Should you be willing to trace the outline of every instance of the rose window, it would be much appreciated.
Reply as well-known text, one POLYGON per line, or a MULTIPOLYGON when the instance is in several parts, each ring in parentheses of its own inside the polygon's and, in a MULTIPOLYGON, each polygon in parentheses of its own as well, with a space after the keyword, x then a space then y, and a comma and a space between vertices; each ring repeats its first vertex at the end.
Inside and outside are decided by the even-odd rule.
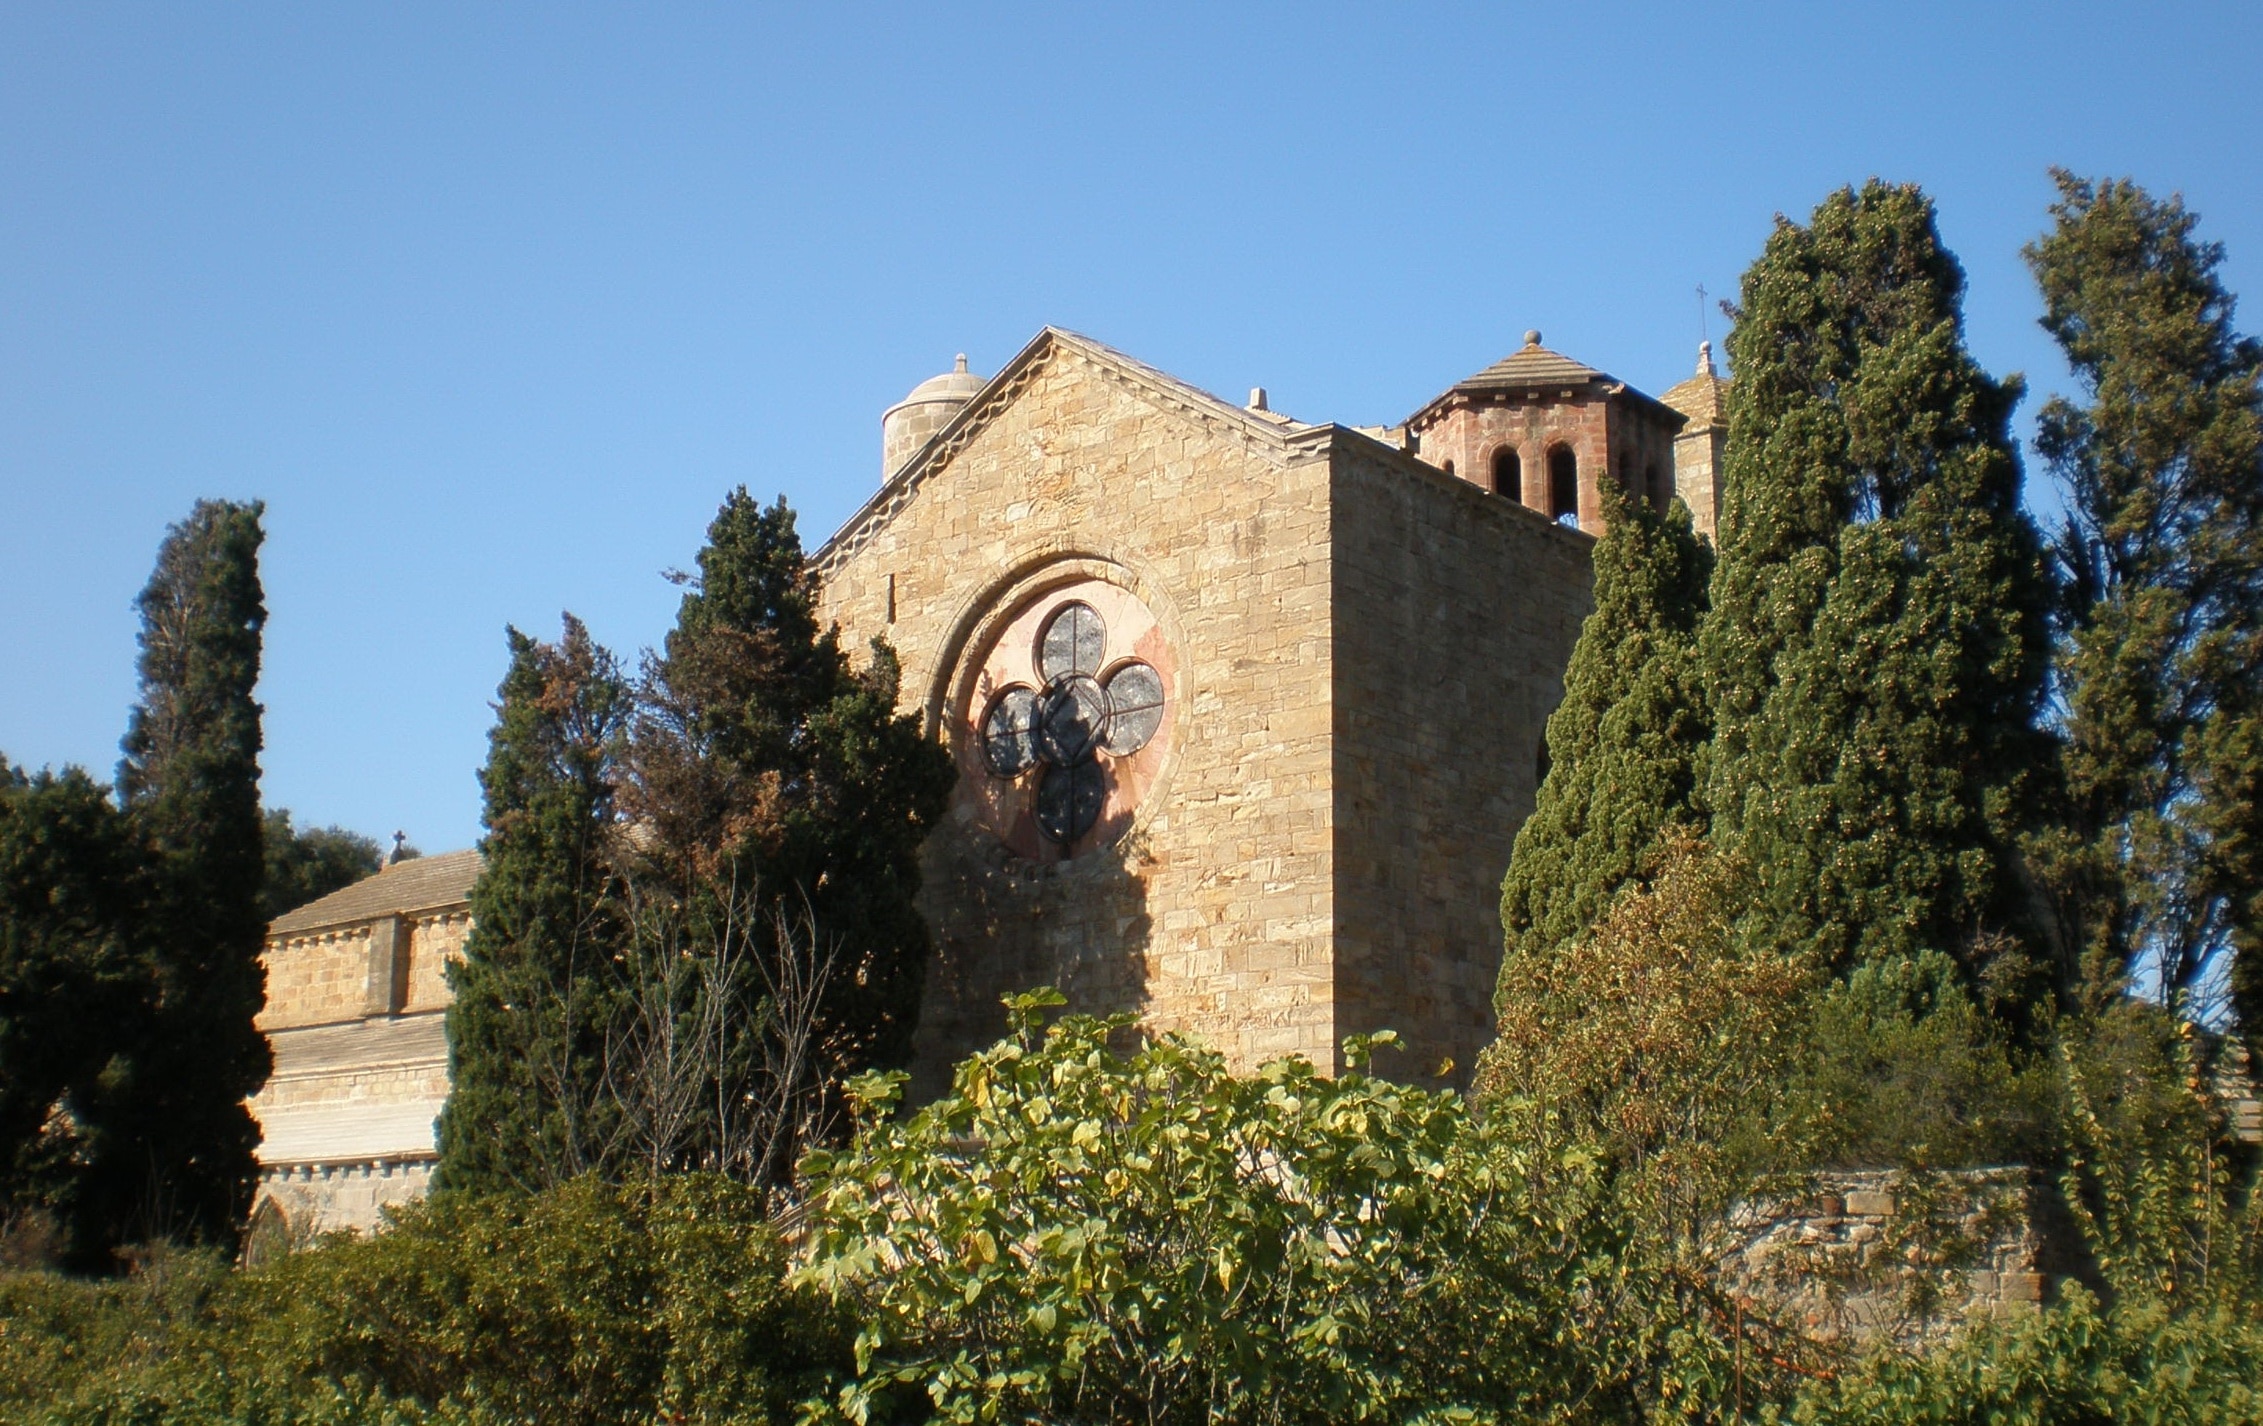
POLYGON ((1034 806, 1038 827, 1049 840, 1066 848, 1093 828, 1107 799, 1112 763, 1138 753, 1155 735, 1164 717, 1164 684, 1156 668, 1136 657, 1102 670, 1108 631, 1098 610, 1077 600, 1063 605, 1049 617, 1037 641, 1035 664, 1041 687, 1017 682, 994 694, 980 724, 982 757, 991 776, 1015 780, 1039 768, 1034 806))

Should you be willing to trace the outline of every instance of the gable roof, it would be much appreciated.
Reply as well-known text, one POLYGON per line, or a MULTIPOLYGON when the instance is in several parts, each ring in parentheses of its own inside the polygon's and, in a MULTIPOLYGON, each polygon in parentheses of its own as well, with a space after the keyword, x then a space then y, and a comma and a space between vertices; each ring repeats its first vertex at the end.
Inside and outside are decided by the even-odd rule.
POLYGON ((930 474, 943 466, 1011 404, 1023 388, 1058 355, 1069 352, 1090 362, 1157 405, 1178 410, 1196 420, 1228 429, 1246 440, 1250 448, 1286 463, 1305 437, 1331 427, 1288 420, 1277 413, 1252 411, 1194 386, 1093 339, 1048 325, 959 409, 956 415, 877 489, 810 558, 810 564, 821 576, 858 550, 901 509, 930 474))
POLYGON ((483 867, 483 859, 475 849, 414 858, 387 866, 374 875, 277 917, 267 928, 270 937, 365 921, 389 915, 426 911, 463 904, 483 867))

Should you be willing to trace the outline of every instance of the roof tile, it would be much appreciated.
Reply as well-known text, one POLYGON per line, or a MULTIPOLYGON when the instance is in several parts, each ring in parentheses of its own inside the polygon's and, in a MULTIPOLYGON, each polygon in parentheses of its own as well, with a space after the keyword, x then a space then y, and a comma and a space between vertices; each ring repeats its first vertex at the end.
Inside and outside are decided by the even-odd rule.
POLYGON ((414 858, 385 867, 376 874, 276 918, 267 929, 270 937, 450 906, 466 901, 484 863, 475 849, 414 858))

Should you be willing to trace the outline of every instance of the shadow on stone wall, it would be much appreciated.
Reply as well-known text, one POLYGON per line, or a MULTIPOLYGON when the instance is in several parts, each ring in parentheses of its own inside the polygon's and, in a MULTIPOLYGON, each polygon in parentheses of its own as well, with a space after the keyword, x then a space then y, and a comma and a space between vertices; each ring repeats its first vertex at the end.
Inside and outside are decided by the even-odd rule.
POLYGON ((983 833, 951 830, 936 838, 927 851, 924 905, 934 940, 914 1045, 910 1103, 926 1102, 947 1090, 952 1065, 1007 1033, 1002 997, 1049 984, 1067 996, 1066 1014, 1145 1013, 1149 1003, 1147 959, 1151 928, 1139 832, 1110 847, 1060 862, 1041 864, 1015 855, 983 833))

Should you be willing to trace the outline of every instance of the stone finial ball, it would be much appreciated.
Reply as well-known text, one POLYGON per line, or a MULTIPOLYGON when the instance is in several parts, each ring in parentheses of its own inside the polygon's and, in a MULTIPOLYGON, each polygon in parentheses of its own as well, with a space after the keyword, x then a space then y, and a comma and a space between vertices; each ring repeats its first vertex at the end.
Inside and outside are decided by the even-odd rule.
POLYGON ((1528 329, 1524 334, 1524 341, 1527 346, 1539 346, 1541 339, 1541 332, 1536 329, 1528 329))

